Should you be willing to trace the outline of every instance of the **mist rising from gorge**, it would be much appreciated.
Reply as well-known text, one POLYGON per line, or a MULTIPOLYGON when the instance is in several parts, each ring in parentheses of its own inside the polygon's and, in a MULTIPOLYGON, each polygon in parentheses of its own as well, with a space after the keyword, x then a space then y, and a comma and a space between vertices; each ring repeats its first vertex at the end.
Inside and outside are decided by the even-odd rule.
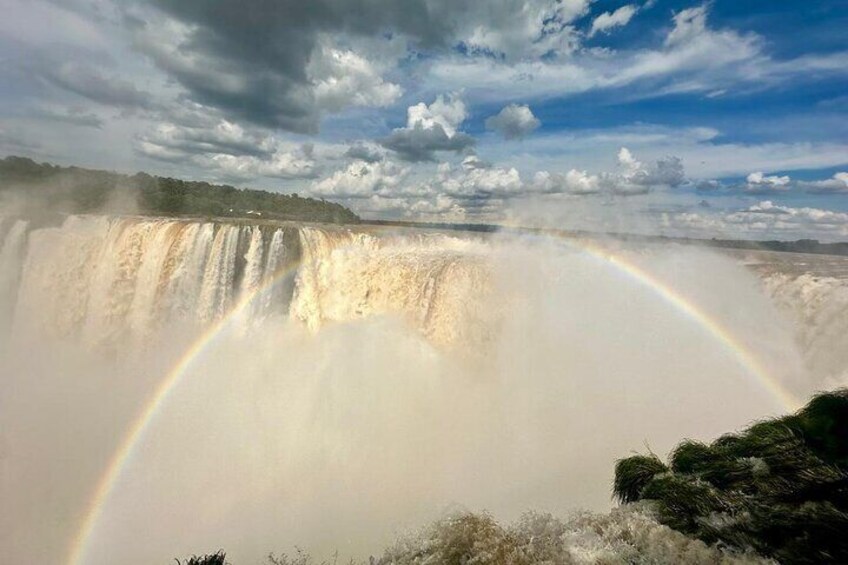
POLYGON ((467 237, 415 231, 89 216, 75 216, 54 227, 35 227, 22 218, 4 218, 0 224, 0 305, 4 311, 0 403, 3 505, 0 511, 0 536, 13 562, 63 563, 85 517, 98 481, 155 390, 192 345, 222 318, 230 321, 199 352, 148 422, 87 540, 83 563, 164 563, 176 556, 225 546, 234 563, 257 562, 270 551, 304 547, 317 555, 368 556, 403 532, 458 508, 488 511, 507 520, 530 508, 562 514, 578 508, 609 509, 613 460, 646 444, 662 455, 682 437, 708 439, 757 419, 787 411, 769 389, 776 382, 800 397, 840 379, 838 359, 814 372, 789 318, 764 291, 763 279, 727 256, 691 247, 629 248, 608 240, 608 253, 637 265, 729 329, 736 345, 761 362, 771 383, 751 374, 730 348, 653 288, 577 242, 538 237, 467 237))

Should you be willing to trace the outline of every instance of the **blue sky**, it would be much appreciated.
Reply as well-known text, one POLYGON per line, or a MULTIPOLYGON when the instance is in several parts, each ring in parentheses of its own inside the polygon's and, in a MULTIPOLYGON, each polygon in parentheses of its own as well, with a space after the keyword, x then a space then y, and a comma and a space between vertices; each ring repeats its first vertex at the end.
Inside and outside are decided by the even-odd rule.
POLYGON ((335 0, 259 2, 219 0, 0 0, 0 154, 132 172, 138 170, 312 195, 340 201, 367 217, 449 221, 478 221, 712 237, 848 239, 848 1, 728 1, 492 0, 488 2, 437 0, 335 0))

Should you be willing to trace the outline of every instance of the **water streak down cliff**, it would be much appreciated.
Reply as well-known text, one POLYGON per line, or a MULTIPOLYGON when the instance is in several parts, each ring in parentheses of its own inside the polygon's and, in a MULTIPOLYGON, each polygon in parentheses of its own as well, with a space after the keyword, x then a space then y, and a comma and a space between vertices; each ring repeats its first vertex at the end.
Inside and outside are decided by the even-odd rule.
POLYGON ((373 315, 400 313, 436 343, 448 343, 488 330, 471 322, 485 317, 467 297, 484 293, 487 283, 484 264, 471 254, 469 242, 431 234, 389 239, 336 227, 321 228, 274 225, 243 225, 185 220, 124 217, 69 216, 60 226, 33 228, 24 220, 6 219, 0 222, 0 306, 5 320, 18 331, 78 339, 93 347, 141 343, 165 324, 201 328, 227 314, 239 300, 251 297, 246 318, 250 324, 275 316, 292 316, 314 331, 329 321, 348 320, 373 315))

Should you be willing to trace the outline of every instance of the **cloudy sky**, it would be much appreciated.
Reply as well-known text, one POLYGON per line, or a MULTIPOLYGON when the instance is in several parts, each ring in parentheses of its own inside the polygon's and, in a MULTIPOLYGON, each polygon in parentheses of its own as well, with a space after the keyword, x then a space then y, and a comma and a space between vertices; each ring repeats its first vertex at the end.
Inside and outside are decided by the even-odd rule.
POLYGON ((702 236, 848 239, 848 0, 713 0, 708 2, 672 0, 267 0, 0 0, 0 155, 22 155, 57 163, 203 179, 339 200, 365 217, 450 221, 480 221, 702 236))

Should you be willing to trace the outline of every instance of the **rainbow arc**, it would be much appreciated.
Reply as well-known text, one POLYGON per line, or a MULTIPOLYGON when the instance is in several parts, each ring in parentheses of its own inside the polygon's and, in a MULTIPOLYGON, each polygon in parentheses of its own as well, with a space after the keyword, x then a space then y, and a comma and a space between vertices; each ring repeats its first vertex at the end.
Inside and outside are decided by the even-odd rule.
MULTIPOLYGON (((295 263, 284 268, 268 278, 251 293, 240 298, 230 310, 197 338, 160 382, 143 409, 133 422, 99 479, 85 511, 83 520, 69 548, 66 564, 71 565, 83 565, 85 558, 104 508, 121 476, 157 415, 166 404, 169 396, 196 360, 202 356, 233 324, 255 299, 295 273, 299 265, 295 263)), ((697 324, 718 343, 731 352, 739 365, 762 385, 787 412, 792 411, 800 406, 800 401, 774 378, 770 375, 759 359, 719 320, 711 315, 678 291, 624 255, 589 241, 565 240, 567 245, 591 256, 654 293, 677 311, 697 324)))

